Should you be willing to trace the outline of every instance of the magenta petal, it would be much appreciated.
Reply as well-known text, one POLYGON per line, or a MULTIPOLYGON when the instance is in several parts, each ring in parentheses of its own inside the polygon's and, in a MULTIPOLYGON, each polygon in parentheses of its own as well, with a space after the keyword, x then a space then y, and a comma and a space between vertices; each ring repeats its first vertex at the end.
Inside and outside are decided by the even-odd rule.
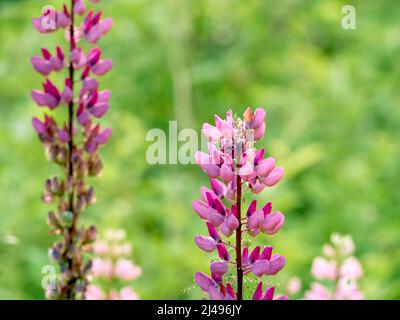
POLYGON ((219 213, 215 210, 211 208, 210 209, 207 220, 213 225, 216 227, 220 226, 224 221, 225 217, 219 213))
POLYGON ((80 50, 78 49, 73 49, 70 54, 70 61, 73 63, 78 63, 80 61, 81 57, 81 55, 82 55, 80 50))
POLYGON ((199 151, 198 150, 195 154, 195 160, 198 165, 202 168, 204 172, 212 178, 216 178, 219 176, 220 170, 219 166, 212 161, 211 157, 203 152, 199 151))
POLYGON ((111 70, 113 65, 112 60, 102 60, 92 67, 92 72, 97 75, 103 75, 107 73, 107 72, 111 70))
POLYGON ((228 182, 232 181, 235 177, 235 175, 231 167, 224 163, 221 167, 220 173, 222 180, 228 182))
POLYGON ((71 19, 66 14, 62 12, 58 12, 57 15, 57 27, 61 28, 65 28, 69 27, 71 23, 71 19))
POLYGON ((90 78, 85 78, 87 79, 83 80, 82 89, 84 91, 92 92, 98 88, 99 83, 96 79, 90 78))
POLYGON ((40 106, 46 106, 47 104, 46 94, 37 90, 33 90, 31 94, 32 99, 40 106))
POLYGON ((219 180, 210 178, 210 182, 213 192, 220 198, 225 195, 226 195, 227 189, 227 188, 224 183, 223 183, 220 181, 219 180))
POLYGON ((98 96, 97 101, 100 102, 108 102, 109 100, 111 95, 111 91, 109 90, 106 90, 98 92, 98 96))
POLYGON ((259 259, 260 251, 260 246, 256 246, 251 253, 249 257, 249 263, 251 264, 258 260, 259 259))
POLYGON ((247 212, 247 216, 251 216, 256 210, 257 202, 257 200, 253 200, 249 206, 247 212))
POLYGON ((228 270, 228 265, 227 261, 223 260, 224 261, 216 261, 211 263, 210 268, 211 272, 213 273, 217 273, 221 275, 224 275, 228 270))
POLYGON ((254 119, 252 125, 253 128, 256 129, 260 127, 264 124, 265 126, 265 121, 266 113, 264 109, 262 108, 257 108, 254 113, 254 119))
POLYGON ((202 131, 205 136, 212 141, 215 142, 219 141, 221 138, 221 132, 215 127, 207 123, 204 123, 202 127, 202 131))
POLYGON ((31 58, 31 61, 32 65, 37 72, 42 74, 43 75, 48 76, 46 75, 50 74, 53 69, 49 61, 42 59, 36 56, 35 56, 31 58))
POLYGON ((213 286, 211 286, 210 288, 209 286, 209 291, 210 299, 213 300, 217 301, 219 300, 223 300, 224 298, 223 294, 217 288, 213 286))
MULTIPOLYGON (((207 193, 211 195, 211 197, 217 197, 211 190, 204 186, 203 185, 200 189, 200 193, 202 198, 205 202, 208 202, 208 198, 207 193)), ((212 202, 213 204, 213 199, 212 202)))
POLYGON ((254 194, 258 194, 264 190, 265 186, 265 185, 261 183, 257 180, 256 181, 256 182, 252 184, 250 184, 251 192, 254 194))
POLYGON ((238 173, 242 178, 246 180, 246 178, 253 174, 254 170, 254 167, 248 162, 247 162, 239 169, 238 173))
POLYGON ((109 110, 109 106, 108 102, 103 102, 95 104, 91 109, 90 107, 89 111, 94 117, 99 118, 100 118, 109 110))
POLYGON ((222 243, 218 243, 217 246, 219 257, 224 260, 229 262, 230 258, 229 254, 224 244, 222 243))
POLYGON ((256 129, 255 128, 254 135, 254 140, 258 140, 262 139, 263 135, 264 136, 266 128, 265 123, 263 123, 262 126, 256 129))
POLYGON ((210 288, 211 287, 215 287, 216 284, 214 280, 205 274, 201 272, 197 272, 195 275, 195 280, 196 282, 200 287, 203 291, 208 292, 210 288))
POLYGON ((209 252, 211 252, 215 250, 216 248, 216 244, 215 240, 211 237, 207 237, 199 235, 195 237, 195 242, 198 247, 204 251, 209 252))
POLYGON ((233 288, 231 284, 231 283, 228 282, 226 287, 227 293, 231 298, 232 296, 232 299, 236 300, 237 296, 236 298, 236 293, 235 293, 233 288))
POLYGON ((272 202, 269 202, 262 208, 264 216, 265 218, 265 216, 270 214, 272 210, 272 202))
POLYGON ((284 175, 284 169, 281 167, 277 167, 264 179, 262 181, 266 186, 271 187, 278 183, 283 177, 284 175))
POLYGON ((52 68, 56 71, 60 71, 64 66, 64 64, 62 60, 61 60, 57 57, 52 56, 49 61, 52 68))
POLYGON ((35 130, 38 134, 42 134, 46 132, 47 128, 47 126, 38 119, 34 117, 32 120, 32 125, 35 130))
POLYGON ((98 143, 103 144, 105 144, 111 136, 112 132, 112 129, 110 128, 105 128, 97 137, 97 139, 98 143))
POLYGON ((261 227, 262 231, 266 233, 267 234, 272 235, 279 231, 279 230, 282 226, 284 223, 284 216, 281 212, 277 211, 267 216, 265 216, 265 217, 261 227))
POLYGON ((83 126, 84 126, 90 121, 90 117, 88 112, 86 111, 84 111, 78 115, 77 118, 79 123, 83 126))
POLYGON ((266 246, 260 255, 259 259, 264 260, 270 260, 271 258, 271 256, 273 248, 272 246, 267 246, 267 248, 266 246))
POLYGON ((85 35, 86 40, 90 43, 93 44, 97 42, 99 40, 102 35, 102 33, 98 25, 97 25, 93 27, 92 27, 89 32, 85 35))
POLYGON ((281 295, 283 296, 279 296, 274 300, 289 300, 289 297, 285 295, 281 295))
POLYGON ((269 157, 259 162, 259 163, 255 168, 255 170, 258 176, 263 177, 267 177, 275 167, 275 159, 271 157, 269 157))
POLYGON ((221 239, 219 234, 216 228, 211 224, 207 222, 207 226, 209 234, 216 242, 220 241, 220 239, 221 239))
POLYGON ((263 300, 273 300, 274 293, 275 289, 275 287, 272 287, 267 289, 263 298, 263 300))
POLYGON ((72 90, 68 87, 66 86, 64 90, 61 95, 61 98, 62 102, 66 103, 66 104, 70 103, 73 99, 73 94, 72 90))
POLYGON ((228 227, 226 223, 226 221, 219 226, 220 232, 226 236, 227 237, 231 236, 232 235, 234 230, 228 227))
POLYGON ((263 283, 261 282, 259 282, 253 295, 253 300, 261 300, 263 292, 262 287, 263 283))
POLYGON ((238 228, 239 226, 239 222, 237 218, 231 213, 227 215, 225 222, 229 229, 234 230, 238 228))
POLYGON ((278 254, 274 254, 271 258, 270 263, 270 267, 268 271, 269 272, 265 274, 267 275, 274 275, 280 271, 285 265, 286 261, 285 257, 282 256, 278 254))
POLYGON ((254 158, 254 164, 257 165, 258 165, 261 160, 263 159, 264 153, 265 152, 264 148, 262 148, 258 150, 254 158))
POLYGON ((58 107, 60 101, 57 98, 50 94, 45 94, 44 97, 45 95, 46 104, 49 108, 53 110, 54 109, 57 107, 58 107))
POLYGON ((58 129, 58 136, 60 140, 61 141, 65 143, 68 143, 70 140, 70 136, 67 130, 62 129, 58 129))
POLYGON ((252 264, 251 265, 251 270, 257 277, 261 277, 264 274, 268 274, 269 272, 270 264, 268 260, 258 260, 252 264))
POLYGON ((250 228, 257 228, 261 227, 262 223, 263 223, 264 217, 262 209, 257 210, 257 211, 247 218, 247 226, 250 228))
POLYGON ((99 27, 102 34, 103 35, 107 33, 111 28, 113 25, 113 19, 111 18, 107 18, 99 23, 99 27))
POLYGON ((203 219, 207 220, 209 215, 210 209, 209 205, 197 199, 193 201, 192 206, 195 212, 203 219))
POLYGON ((83 15, 84 11, 85 13, 86 7, 83 1, 81 0, 75 0, 75 3, 73 8, 74 12, 78 14, 79 15, 83 15))
POLYGON ((249 263, 249 251, 248 247, 244 247, 242 254, 242 264, 244 265, 248 265, 249 263))

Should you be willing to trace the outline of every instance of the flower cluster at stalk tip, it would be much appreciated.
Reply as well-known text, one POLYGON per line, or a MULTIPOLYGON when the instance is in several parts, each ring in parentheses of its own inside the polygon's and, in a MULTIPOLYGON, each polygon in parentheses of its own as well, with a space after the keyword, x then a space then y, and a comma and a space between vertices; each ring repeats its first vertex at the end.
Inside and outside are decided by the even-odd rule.
POLYGON ((305 299, 310 300, 359 300, 363 299, 363 295, 358 286, 357 281, 362 277, 363 273, 362 267, 357 258, 352 255, 354 253, 355 247, 353 240, 349 235, 342 236, 334 232, 331 237, 332 244, 325 244, 323 248, 324 257, 316 257, 313 262, 311 272, 313 276, 317 281, 313 282, 310 289, 305 294, 305 299))
POLYGON ((133 290, 131 286, 127 285, 127 281, 132 281, 139 277, 143 270, 129 259, 132 252, 132 248, 130 244, 125 241, 126 237, 126 232, 121 229, 110 229, 105 232, 104 240, 98 240, 94 245, 94 252, 96 256, 93 260, 92 275, 96 284, 89 284, 86 294, 86 299, 91 300, 139 300, 138 294, 133 290))
MULTIPOLYGON (((66 46, 58 45, 51 49, 41 48, 40 54, 31 58, 32 67, 44 78, 41 90, 33 90, 31 94, 33 101, 40 107, 45 108, 44 120, 34 116, 32 124, 44 146, 47 158, 61 167, 62 176, 50 178, 46 181, 43 202, 57 204, 57 210, 49 212, 48 221, 52 232, 62 236, 61 241, 53 245, 49 252, 51 259, 61 267, 56 289, 47 290, 47 297, 59 299, 84 299, 92 262, 84 257, 96 237, 96 227, 92 226, 88 228, 78 226, 79 218, 84 209, 95 202, 96 198, 93 188, 88 186, 85 180, 87 176, 97 176, 101 174, 103 165, 97 150, 108 141, 111 135, 111 128, 102 128, 94 122, 105 115, 109 109, 110 90, 100 90, 100 83, 96 77, 106 74, 112 67, 112 60, 102 58, 101 50, 95 46, 85 53, 83 40, 94 45, 112 27, 112 18, 102 19, 102 11, 88 10, 84 0, 71 0, 58 11, 45 10, 42 16, 33 19, 33 25, 41 34, 47 34, 61 29, 65 32, 66 46), (65 114, 64 121, 56 120, 49 111, 60 109, 65 114), (50 79, 53 73, 65 73, 62 82, 50 79)), ((99 0, 91 0, 93 4, 99 0)))
MULTIPOLYGON (((208 235, 199 235, 195 237, 195 242, 199 248, 207 252, 217 250, 219 258, 210 264, 210 276, 200 272, 196 273, 195 280, 202 290, 208 293, 211 299, 218 300, 243 299, 243 277, 251 273, 258 277, 275 275, 285 266, 285 258, 278 254, 273 254, 271 246, 257 246, 252 249, 247 246, 242 247, 243 237, 246 232, 253 237, 261 233, 272 235, 276 234, 284 223, 284 215, 278 211, 273 212, 271 201, 258 208, 256 199, 252 201, 248 207, 246 215, 242 215, 242 200, 246 191, 256 195, 267 187, 273 187, 283 178, 284 172, 283 168, 276 166, 274 157, 264 158, 264 149, 257 150, 254 143, 263 138, 266 128, 265 122, 266 112, 261 108, 257 108, 254 113, 248 108, 244 114, 243 119, 233 116, 231 112, 227 112, 225 120, 215 115, 215 126, 207 123, 203 125, 203 133, 209 139, 208 148, 209 153, 198 151, 195 156, 196 162, 210 178, 210 189, 204 186, 200 188, 201 199, 196 199, 193 203, 193 209, 206 224, 208 231, 208 235), (224 283, 224 276, 228 271, 230 265, 234 265, 236 272, 236 284, 224 283), (228 238, 235 234, 235 245, 230 244, 228 238)), ((273 300, 274 287, 262 289, 264 283, 260 280, 253 295, 253 299, 273 300)))

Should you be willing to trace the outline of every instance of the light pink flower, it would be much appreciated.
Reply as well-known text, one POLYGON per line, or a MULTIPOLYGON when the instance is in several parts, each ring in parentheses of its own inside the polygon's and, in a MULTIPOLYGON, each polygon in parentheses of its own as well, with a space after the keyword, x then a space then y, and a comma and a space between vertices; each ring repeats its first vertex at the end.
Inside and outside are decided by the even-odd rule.
POLYGON ((331 299, 331 295, 327 288, 320 284, 315 282, 311 285, 311 289, 305 293, 305 299, 308 300, 329 300, 331 299))
POLYGON ((135 279, 140 276, 142 272, 141 268, 135 265, 129 260, 124 258, 119 258, 116 263, 114 272, 116 277, 120 278, 124 280, 131 280, 135 279))
POLYGON ((85 296, 86 300, 103 300, 105 299, 105 295, 101 288, 98 287, 94 285, 89 285, 86 290, 85 296))
POLYGON ((94 258, 92 261, 93 265, 92 266, 92 272, 93 276, 98 277, 103 277, 107 279, 111 278, 113 275, 113 265, 111 260, 109 260, 98 258, 94 258))
POLYGON ((334 260, 329 261, 321 257, 316 257, 313 262, 312 267, 311 274, 317 279, 322 280, 326 279, 329 280, 334 280, 337 276, 337 266, 335 261, 332 261, 334 260))
POLYGON ((120 300, 139 300, 139 296, 138 295, 133 289, 128 286, 126 286, 121 289, 119 294, 120 300))

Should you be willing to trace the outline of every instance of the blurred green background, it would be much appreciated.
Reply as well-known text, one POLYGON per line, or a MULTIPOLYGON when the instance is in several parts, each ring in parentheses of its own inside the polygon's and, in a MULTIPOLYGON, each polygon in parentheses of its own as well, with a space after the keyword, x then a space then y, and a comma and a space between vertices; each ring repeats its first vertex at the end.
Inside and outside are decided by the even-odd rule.
MULTIPOLYGON (((101 152, 105 166, 104 176, 91 182, 97 190, 98 203, 85 212, 85 222, 96 224, 101 232, 106 227, 125 227, 134 249, 133 258, 143 269, 143 274, 133 286, 143 299, 191 299, 201 297, 200 289, 194 287, 193 274, 198 270, 207 271, 210 255, 198 250, 193 241, 194 234, 205 232, 205 227, 190 206, 201 185, 208 183, 206 175, 195 165, 167 165, 151 166, 146 163, 146 132, 153 127, 168 130, 168 120, 177 120, 180 128, 200 129, 203 122, 211 122, 215 113, 222 115, 230 108, 241 115, 247 106, 265 106, 268 115, 267 134, 262 143, 266 149, 288 171, 285 179, 275 188, 264 191, 260 197, 263 201, 272 200, 275 208, 286 214, 285 227, 273 238, 261 236, 259 242, 274 244, 276 252, 286 255, 288 265, 274 280, 283 287, 290 276, 299 275, 307 289, 311 280, 310 269, 312 258, 321 253, 321 248, 333 231, 352 234, 365 272, 361 287, 368 299, 400 299, 400 199, 399 194, 400 164, 400 89, 400 6, 397 0, 364 0, 360 1, 318 0, 245 1, 233 0, 120 0, 102 2, 100 8, 115 20, 115 26, 99 44, 105 56, 114 59, 114 70, 101 80, 101 88, 112 89, 112 108, 102 122, 114 129, 112 140, 101 152), (357 9, 357 30, 343 30, 341 8, 350 1, 357 9)), ((31 67, 29 58, 45 46, 54 48, 57 42, 66 47, 61 34, 41 37, 31 25, 31 17, 40 15, 43 5, 53 4, 59 9, 62 1, 3 1, 0 6, 0 299, 43 299, 41 267, 49 263, 46 250, 54 240, 46 224, 47 207, 40 200, 44 179, 59 173, 58 168, 45 160, 42 146, 31 128, 31 117, 43 115, 30 99, 30 90, 40 87, 41 78, 31 67)))

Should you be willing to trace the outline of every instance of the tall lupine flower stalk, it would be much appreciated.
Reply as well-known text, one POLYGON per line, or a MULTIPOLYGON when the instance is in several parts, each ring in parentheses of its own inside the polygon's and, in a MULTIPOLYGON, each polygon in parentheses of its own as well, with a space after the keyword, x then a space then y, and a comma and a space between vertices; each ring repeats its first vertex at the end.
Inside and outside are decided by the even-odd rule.
POLYGON ((359 289, 357 281, 362 277, 363 272, 362 267, 357 258, 353 256, 355 248, 354 242, 350 235, 342 236, 334 232, 331 237, 332 244, 325 244, 323 248, 324 257, 317 257, 313 260, 311 272, 313 276, 317 281, 313 282, 310 289, 305 294, 305 299, 310 300, 359 300, 363 299, 363 294, 359 289))
POLYGON ((126 232, 122 229, 107 229, 103 238, 99 240, 94 244, 94 252, 96 256, 93 260, 93 265, 91 274, 95 283, 88 286, 86 297, 89 300, 138 300, 139 296, 132 288, 129 284, 130 281, 134 280, 140 276, 142 272, 141 268, 133 263, 130 259, 132 251, 132 247, 126 240, 126 232))
MULTIPOLYGON (((57 203, 57 210, 49 213, 48 220, 52 233, 62 236, 61 240, 52 246, 49 252, 51 259, 60 265, 60 274, 57 279, 56 288, 47 291, 47 298, 70 299, 84 298, 88 282, 87 277, 90 271, 92 262, 84 258, 84 253, 90 250, 91 243, 96 239, 96 226, 84 227, 79 225, 79 219, 85 208, 95 202, 94 189, 86 184, 86 176, 98 176, 102 170, 102 163, 97 152, 99 146, 104 145, 111 135, 111 128, 103 129, 93 121, 102 117, 109 109, 110 90, 99 91, 99 83, 95 76, 105 75, 112 67, 112 60, 101 60, 101 49, 94 47, 85 53, 79 41, 83 40, 94 45, 112 27, 112 19, 102 20, 102 12, 88 11, 83 0, 72 0, 63 5, 62 11, 57 12, 45 11, 42 17, 33 19, 33 25, 42 34, 53 32, 59 29, 64 30, 68 45, 64 49, 58 46, 53 50, 41 48, 41 56, 34 56, 31 61, 34 69, 44 77, 43 91, 32 90, 32 98, 39 106, 51 110, 59 108, 65 117, 64 123, 59 123, 49 113, 45 113, 44 120, 33 118, 32 124, 44 146, 48 159, 61 167, 63 176, 51 178, 46 181, 43 199, 44 203, 57 203), (65 73, 63 86, 58 86, 51 81, 50 76, 55 72, 65 73), (80 24, 77 23, 77 16, 84 16, 80 24)), ((96 4, 99 0, 90 0, 96 4)))
MULTIPOLYGON (((208 293, 212 300, 243 300, 243 277, 251 273, 258 277, 275 275, 285 266, 285 258, 278 254, 272 254, 273 247, 269 246, 257 246, 252 249, 248 246, 244 246, 243 240, 246 233, 253 237, 263 233, 270 235, 277 233, 284 223, 284 217, 280 211, 273 212, 271 201, 260 207, 254 199, 250 204, 245 215, 242 205, 244 193, 248 191, 256 195, 260 193, 265 187, 272 187, 282 179, 284 172, 283 168, 275 166, 275 159, 271 157, 264 158, 264 149, 255 150, 255 142, 262 139, 266 130, 265 121, 266 114, 263 108, 257 108, 254 113, 248 108, 244 114, 244 118, 234 118, 231 112, 227 112, 225 120, 215 115, 216 126, 205 123, 203 127, 203 133, 209 139, 208 148, 209 153, 197 152, 195 156, 197 162, 210 179, 210 189, 204 186, 200 188, 201 198, 193 201, 193 208, 206 224, 208 231, 208 236, 199 235, 195 237, 195 242, 199 248, 207 252, 212 252, 217 250, 219 259, 211 262, 210 266, 211 276, 207 275, 201 272, 195 273, 195 280, 202 290, 208 293), (234 267, 236 274, 235 287, 229 282, 224 281, 224 275, 228 272, 229 264, 234 267), (233 234, 235 238, 233 245, 228 239, 233 234), (230 257, 233 251, 234 257, 230 257)), ((259 281, 253 296, 253 300, 273 300, 275 287, 263 289, 263 281, 259 281)), ((279 297, 276 299, 284 299, 287 297, 279 297)))

